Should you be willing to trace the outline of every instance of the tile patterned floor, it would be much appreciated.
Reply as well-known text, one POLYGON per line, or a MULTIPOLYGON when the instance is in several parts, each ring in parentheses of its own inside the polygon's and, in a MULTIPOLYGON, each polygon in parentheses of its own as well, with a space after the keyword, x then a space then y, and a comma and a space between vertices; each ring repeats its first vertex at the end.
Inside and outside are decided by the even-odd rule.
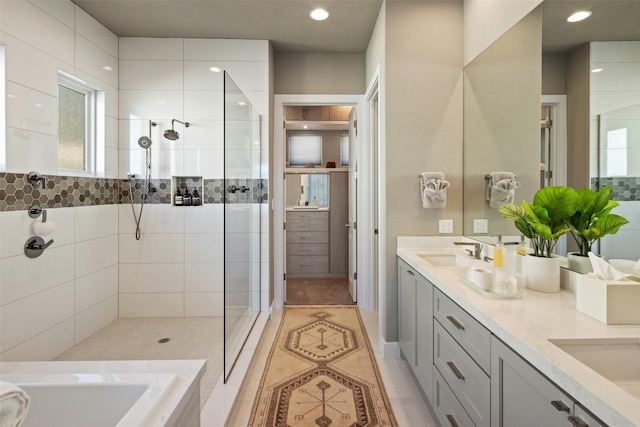
POLYGON ((206 371, 201 383, 201 409, 209 397, 223 369, 223 317, 197 317, 195 318, 120 318, 57 357, 55 360, 155 360, 182 359, 207 359, 206 371), (169 338, 168 342, 158 343, 164 338, 169 338))

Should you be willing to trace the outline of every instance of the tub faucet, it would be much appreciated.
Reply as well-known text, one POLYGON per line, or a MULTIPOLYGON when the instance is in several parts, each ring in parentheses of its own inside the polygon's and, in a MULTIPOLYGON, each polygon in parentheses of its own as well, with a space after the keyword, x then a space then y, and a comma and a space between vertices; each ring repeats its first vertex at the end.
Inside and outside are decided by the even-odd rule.
POLYGON ((454 245, 463 245, 474 246, 474 250, 473 251, 469 249, 466 250, 469 254, 471 256, 475 259, 481 259, 481 256, 482 246, 480 243, 464 242, 454 242, 454 245))

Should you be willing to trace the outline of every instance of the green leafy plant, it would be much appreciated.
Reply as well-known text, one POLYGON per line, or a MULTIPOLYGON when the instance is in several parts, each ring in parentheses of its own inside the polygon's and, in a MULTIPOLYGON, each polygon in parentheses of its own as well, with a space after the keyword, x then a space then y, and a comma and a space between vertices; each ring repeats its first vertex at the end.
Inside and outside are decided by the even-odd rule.
POLYGON ((504 204, 499 207, 499 211, 504 218, 514 221, 516 227, 525 237, 530 238, 535 257, 551 257, 558 240, 561 236, 569 232, 571 228, 567 223, 567 219, 573 216, 577 209, 578 193, 573 189, 563 186, 552 186, 540 189, 534 194, 533 204, 522 201, 520 206, 513 204, 504 204))
POLYGON ((587 187, 577 191, 578 198, 576 206, 577 210, 572 216, 567 219, 567 223, 571 228, 571 233, 579 247, 579 254, 583 256, 587 256, 596 240, 608 234, 613 234, 617 233, 620 227, 628 223, 628 220, 620 215, 612 214, 611 210, 617 206, 620 206, 618 202, 611 200, 611 195, 612 187, 609 186, 601 188, 596 192, 587 187))

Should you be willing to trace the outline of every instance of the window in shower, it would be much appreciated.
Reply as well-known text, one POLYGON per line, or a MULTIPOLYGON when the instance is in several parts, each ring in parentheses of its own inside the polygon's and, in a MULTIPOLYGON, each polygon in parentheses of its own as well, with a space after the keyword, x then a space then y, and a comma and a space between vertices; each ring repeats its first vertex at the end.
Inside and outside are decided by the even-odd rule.
POLYGON ((102 103, 101 92, 87 83, 68 74, 60 72, 58 76, 58 144, 57 148, 58 170, 68 175, 96 175, 98 130, 104 121, 98 119, 99 112, 104 110, 102 103))

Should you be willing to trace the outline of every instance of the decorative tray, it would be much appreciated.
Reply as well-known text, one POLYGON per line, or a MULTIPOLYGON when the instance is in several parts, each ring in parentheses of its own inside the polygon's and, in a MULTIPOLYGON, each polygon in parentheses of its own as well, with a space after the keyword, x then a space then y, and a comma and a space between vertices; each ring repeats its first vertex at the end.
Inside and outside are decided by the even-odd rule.
POLYGON ((518 288, 517 292, 505 293, 498 293, 481 289, 472 282, 463 276, 459 276, 460 282, 466 285, 486 298, 491 299, 523 299, 523 293, 522 289, 518 288))

